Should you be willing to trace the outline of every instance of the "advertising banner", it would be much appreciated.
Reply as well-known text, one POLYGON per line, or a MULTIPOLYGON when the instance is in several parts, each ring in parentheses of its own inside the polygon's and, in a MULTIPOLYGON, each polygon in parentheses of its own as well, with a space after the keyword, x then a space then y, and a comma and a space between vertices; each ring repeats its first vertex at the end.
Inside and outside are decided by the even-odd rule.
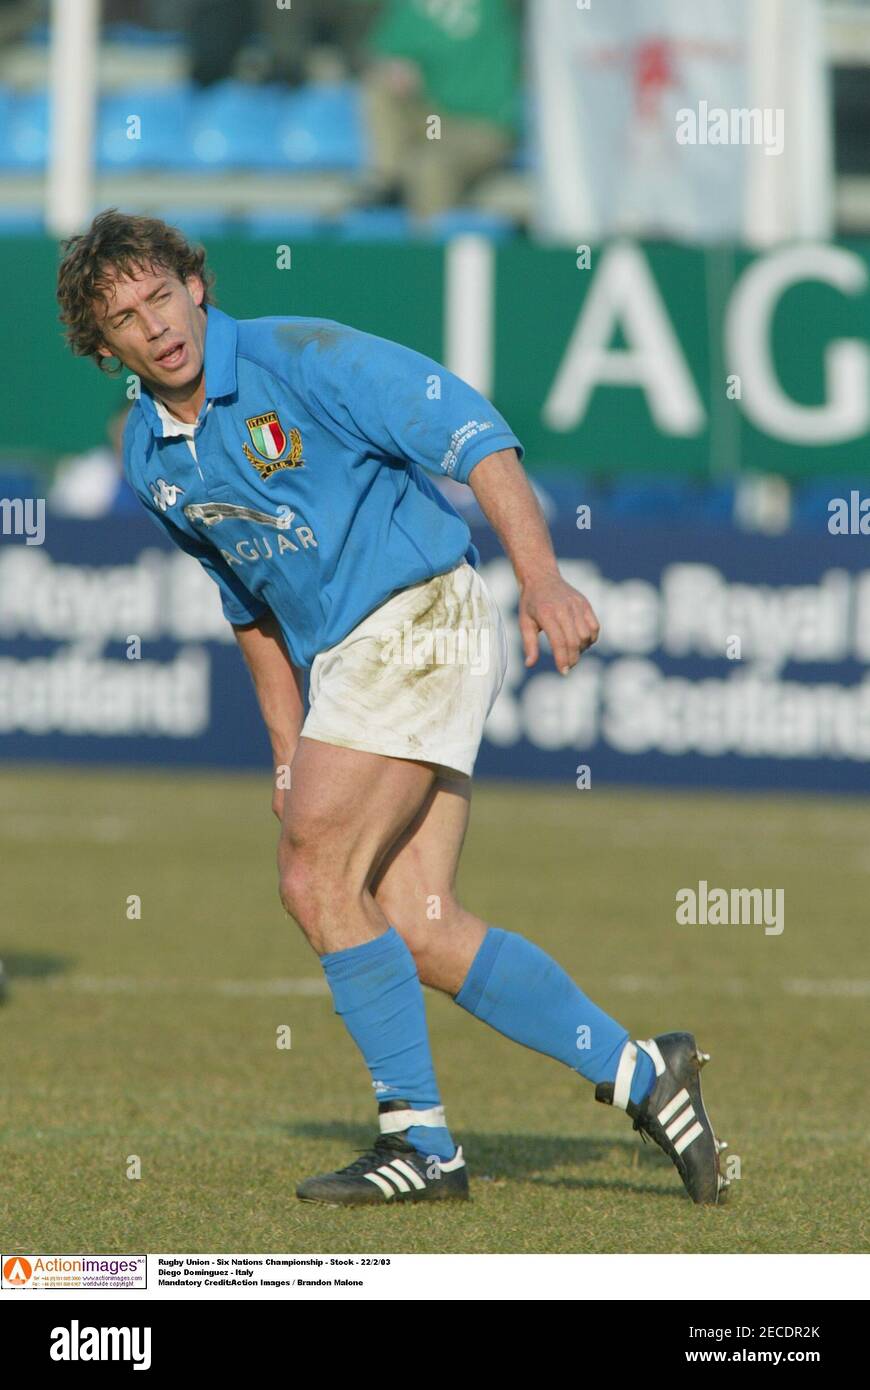
POLYGON ((537 148, 536 231, 545 239, 567 241, 620 235, 671 236, 684 241, 719 242, 728 237, 758 247, 791 237, 823 237, 831 233, 831 145, 825 86, 825 48, 819 0, 692 0, 622 0, 616 5, 591 4, 591 0, 538 0, 528 8, 537 148))
MULTIPOLYGON (((721 527, 669 527, 639 522, 588 530, 560 521, 552 529, 563 575, 589 597, 602 622, 602 638, 567 677, 558 676, 546 651, 535 668, 525 669, 516 615, 517 591, 511 567, 488 528, 474 528, 484 575, 501 608, 508 632, 509 664, 501 695, 489 718, 476 773, 510 779, 541 778, 582 786, 616 782, 776 789, 782 787, 858 792, 870 789, 870 569, 859 504, 853 508, 856 533, 832 534, 822 517, 818 531, 766 538, 721 527)), ((7 537, 0 548, 0 758, 20 760, 269 769, 269 749, 251 684, 219 605, 216 588, 194 560, 166 546, 144 516, 97 522, 52 522, 42 546, 7 537)))

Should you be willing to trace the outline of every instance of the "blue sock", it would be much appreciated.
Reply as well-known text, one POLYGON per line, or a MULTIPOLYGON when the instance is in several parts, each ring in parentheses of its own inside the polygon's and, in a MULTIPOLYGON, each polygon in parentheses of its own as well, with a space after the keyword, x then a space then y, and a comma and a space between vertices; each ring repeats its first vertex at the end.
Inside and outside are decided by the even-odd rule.
MULTIPOLYGON (((511 1039, 564 1063, 592 1082, 614 1081, 622 1049, 630 1034, 590 1001, 558 964, 537 945, 518 934, 490 926, 455 1002, 511 1039)), ((637 1104, 649 1094, 655 1080, 655 1068, 649 1056, 639 1048, 630 1093, 631 1100, 637 1104)))
MULTIPOLYGON (((378 1102, 404 1098, 412 1110, 428 1110, 441 1105, 429 1044, 422 988, 411 951, 392 925, 382 936, 357 946, 324 955, 320 958, 333 996, 336 1013, 341 1016, 361 1052, 372 1077, 378 1102)), ((423 1124, 411 1126, 404 1135, 420 1153, 451 1159, 457 1149, 446 1126, 423 1124)))

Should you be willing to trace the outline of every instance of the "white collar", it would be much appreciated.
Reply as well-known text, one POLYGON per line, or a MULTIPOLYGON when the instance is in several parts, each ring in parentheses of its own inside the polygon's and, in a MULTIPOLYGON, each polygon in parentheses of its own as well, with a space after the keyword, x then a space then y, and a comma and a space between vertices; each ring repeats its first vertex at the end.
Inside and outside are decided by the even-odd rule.
MULTIPOLYGON (((163 424, 163 437, 182 436, 193 437, 197 422, 186 422, 180 420, 170 412, 168 408, 157 396, 152 396, 153 402, 157 413, 163 424)), ((206 409, 210 410, 213 402, 209 399, 206 409)))

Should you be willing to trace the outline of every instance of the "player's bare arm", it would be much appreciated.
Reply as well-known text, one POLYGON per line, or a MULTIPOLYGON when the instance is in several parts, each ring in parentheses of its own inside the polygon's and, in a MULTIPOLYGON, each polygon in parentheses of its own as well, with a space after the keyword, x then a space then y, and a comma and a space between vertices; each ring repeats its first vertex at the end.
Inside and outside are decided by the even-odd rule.
POLYGON ((511 559, 520 587, 518 617, 527 666, 534 665, 539 655, 538 633, 543 630, 550 642, 557 668, 563 676, 576 664, 581 653, 599 638, 599 622, 588 600, 561 577, 545 518, 514 448, 494 452, 476 464, 468 480, 480 505, 511 559))
POLYGON ((241 652, 251 674, 263 719, 271 742, 274 772, 272 809, 280 821, 283 813, 284 791, 278 771, 292 764, 304 718, 304 702, 301 672, 291 661, 277 620, 270 611, 255 623, 232 627, 241 652))

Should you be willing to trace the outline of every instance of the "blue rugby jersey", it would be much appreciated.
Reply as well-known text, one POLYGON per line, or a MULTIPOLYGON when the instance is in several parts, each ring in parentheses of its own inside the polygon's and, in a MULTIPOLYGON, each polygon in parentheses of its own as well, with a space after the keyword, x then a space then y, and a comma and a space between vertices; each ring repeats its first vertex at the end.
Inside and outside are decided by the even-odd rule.
POLYGON ((467 525, 429 479, 427 472, 466 482, 475 464, 494 451, 514 446, 523 457, 523 446, 487 399, 434 360, 404 346, 324 318, 282 317, 236 320, 210 304, 207 308, 204 362, 206 397, 190 443, 158 410, 146 387, 130 413, 124 436, 124 469, 130 484, 149 513, 182 549, 195 556, 218 585, 226 619, 237 626, 253 621, 270 609, 279 620, 293 663, 307 669, 319 652, 335 644, 393 592, 452 569, 464 557, 475 566, 480 559, 467 525))

